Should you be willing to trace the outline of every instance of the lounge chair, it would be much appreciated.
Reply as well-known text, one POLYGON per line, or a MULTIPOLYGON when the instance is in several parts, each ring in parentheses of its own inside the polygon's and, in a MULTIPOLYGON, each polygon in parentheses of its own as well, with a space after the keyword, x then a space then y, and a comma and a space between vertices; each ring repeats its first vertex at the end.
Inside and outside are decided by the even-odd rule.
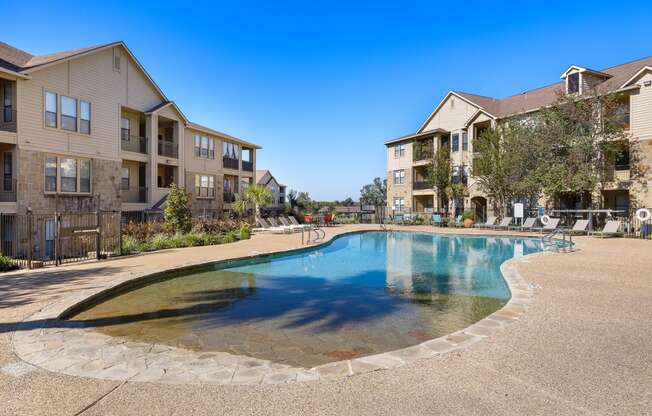
POLYGON ((513 219, 513 217, 504 217, 500 222, 499 224, 490 226, 489 228, 496 229, 508 229, 513 219))
POLYGON ((458 215, 455 219, 454 223, 451 225, 454 227, 458 227, 456 228, 463 227, 464 227, 464 223, 462 219, 462 215, 458 215))
POLYGON ((268 231, 273 233, 282 234, 291 232, 290 228, 284 227, 278 227, 270 225, 265 219, 261 218, 260 217, 257 221, 258 228, 254 228, 253 230, 254 232, 259 231, 259 232, 264 231, 268 231))
POLYGON ((533 230, 532 229, 535 225, 537 218, 533 217, 526 218, 522 225, 514 225, 507 228, 510 230, 529 231, 533 230))
POLYGON ((550 218, 547 224, 546 224, 542 227, 532 227, 532 231, 546 232, 550 232, 553 231, 558 228, 559 222, 560 222, 560 218, 550 218))
POLYGON ((443 224, 443 219, 441 215, 439 214, 433 214, 431 220, 431 224, 434 226, 442 226, 443 224))
POLYGON ((273 226, 271 227, 284 229, 287 231, 285 232, 293 232, 298 231, 300 230, 293 226, 287 226, 280 223, 274 218, 270 217, 266 220, 273 226))
POLYGON ((492 215, 490 215, 487 217, 487 221, 484 223, 475 224, 474 228, 486 228, 490 227, 494 225, 496 221, 496 217, 492 215))
POLYGON ((289 215, 287 218, 288 221, 289 219, 290 225, 301 226, 305 228, 308 228, 313 227, 309 224, 300 224, 297 219, 293 216, 289 215))
POLYGON ((279 216, 278 219, 283 226, 288 227, 289 227, 293 230, 302 230, 300 229, 310 228, 310 225, 303 224, 293 224, 286 218, 282 216, 279 216))
POLYGON ((588 230, 589 220, 580 219, 582 220, 577 220, 574 225, 569 231, 570 234, 587 234, 588 230))
POLYGON ((601 231, 590 232, 590 235, 596 235, 602 237, 600 238, 608 237, 623 236, 624 234, 623 232, 619 231, 622 223, 618 220, 609 220, 605 225, 601 231))

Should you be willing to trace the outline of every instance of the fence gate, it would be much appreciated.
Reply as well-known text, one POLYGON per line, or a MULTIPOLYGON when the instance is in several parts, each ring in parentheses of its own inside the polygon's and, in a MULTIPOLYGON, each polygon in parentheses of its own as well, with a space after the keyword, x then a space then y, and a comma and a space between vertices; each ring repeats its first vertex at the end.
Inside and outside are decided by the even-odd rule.
POLYGON ((23 265, 28 267, 52 264, 57 265, 84 260, 105 258, 120 253, 120 220, 121 216, 119 211, 103 211, 90 213, 67 213, 37 214, 29 212, 25 214, 0 214, 0 247, 2 254, 13 258, 23 265))

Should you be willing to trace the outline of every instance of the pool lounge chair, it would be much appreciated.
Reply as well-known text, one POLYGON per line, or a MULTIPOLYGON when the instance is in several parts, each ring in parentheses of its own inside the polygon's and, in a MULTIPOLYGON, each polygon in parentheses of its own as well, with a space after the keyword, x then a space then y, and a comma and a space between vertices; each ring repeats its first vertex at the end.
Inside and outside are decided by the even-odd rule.
POLYGON ((270 216, 267 220, 272 226, 272 227, 284 229, 288 232, 296 232, 300 231, 299 229, 293 226, 287 226, 280 223, 274 218, 270 216))
POLYGON ((278 219, 282 225, 286 227, 290 227, 293 230, 299 230, 309 228, 312 226, 305 224, 295 224, 291 223, 291 221, 286 218, 282 216, 279 216, 278 219))
POLYGON ((537 218, 533 217, 529 217, 520 225, 513 225, 507 228, 510 230, 529 231, 531 231, 534 226, 535 226, 537 218))
POLYGON ((588 230, 589 220, 580 219, 582 220, 577 220, 574 225, 569 231, 570 234, 587 234, 588 230))
POLYGON ((605 225, 601 231, 590 232, 590 235, 594 235, 599 236, 602 238, 606 237, 610 237, 623 236, 624 234, 623 232, 619 231, 621 226, 621 222, 617 220, 609 220, 605 225))
POLYGON ((262 232, 266 231, 279 234, 288 233, 293 232, 289 228, 285 227, 277 227, 270 225, 264 218, 259 218, 257 221, 258 228, 253 229, 254 232, 262 232))
POLYGON ((487 217, 487 221, 484 223, 475 224, 474 228, 486 228, 490 227, 494 225, 496 221, 496 217, 492 215, 490 215, 487 217))
POLYGON ((500 222, 499 224, 490 226, 489 228, 496 229, 508 229, 508 228, 511 223, 513 219, 513 217, 504 217, 500 222))
POLYGON ((559 222, 560 222, 560 218, 550 218, 550 219, 547 224, 542 227, 534 227, 533 226, 532 231, 546 232, 551 232, 558 228, 559 222))
POLYGON ((452 226, 457 228, 464 227, 464 223, 462 217, 462 215, 458 215, 455 219, 455 221, 451 224, 452 226))

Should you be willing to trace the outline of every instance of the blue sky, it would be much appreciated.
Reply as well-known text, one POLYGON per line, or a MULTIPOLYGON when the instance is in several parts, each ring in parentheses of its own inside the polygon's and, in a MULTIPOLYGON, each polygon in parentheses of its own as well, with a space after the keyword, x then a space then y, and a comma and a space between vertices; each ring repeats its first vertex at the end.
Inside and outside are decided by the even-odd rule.
POLYGON ((22 2, 1 0, 4 18, 0 31, 0 40, 38 55, 123 39, 170 98, 176 102, 191 120, 262 145, 257 167, 270 169, 280 181, 291 188, 308 191, 315 200, 357 198, 361 186, 376 176, 385 177, 385 140, 415 131, 448 90, 457 89, 483 95, 501 97, 557 81, 562 71, 572 63, 599 69, 651 55, 650 28, 652 12, 649 2, 529 2, 527 7, 521 2, 389 2, 307 1, 189 2, 181 9, 178 2, 97 2, 22 2))

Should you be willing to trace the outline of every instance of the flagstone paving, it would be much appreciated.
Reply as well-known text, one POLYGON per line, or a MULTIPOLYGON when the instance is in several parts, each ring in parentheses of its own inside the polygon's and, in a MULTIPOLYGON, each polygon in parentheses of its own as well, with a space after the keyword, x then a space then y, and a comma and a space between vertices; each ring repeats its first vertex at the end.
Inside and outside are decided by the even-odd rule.
MULTIPOLYGON (((0 276, 0 414, 292 414, 622 414, 645 414, 651 407, 652 363, 649 324, 652 320, 652 284, 649 263, 652 246, 647 241, 578 238, 580 251, 569 254, 538 255, 503 265, 503 273, 510 282, 513 298, 503 309, 463 331, 399 351, 333 363, 311 369, 297 369, 230 354, 196 353, 165 346, 106 339, 84 328, 56 326, 51 319, 70 305, 110 285, 161 269, 300 247, 300 235, 256 235, 254 239, 225 246, 172 250, 140 256, 31 272, 14 272, 0 276)), ((327 237, 366 226, 349 226, 327 229, 327 237)), ((452 230, 476 234, 478 230, 452 230)), ((430 231, 432 227, 410 227, 430 231)))

